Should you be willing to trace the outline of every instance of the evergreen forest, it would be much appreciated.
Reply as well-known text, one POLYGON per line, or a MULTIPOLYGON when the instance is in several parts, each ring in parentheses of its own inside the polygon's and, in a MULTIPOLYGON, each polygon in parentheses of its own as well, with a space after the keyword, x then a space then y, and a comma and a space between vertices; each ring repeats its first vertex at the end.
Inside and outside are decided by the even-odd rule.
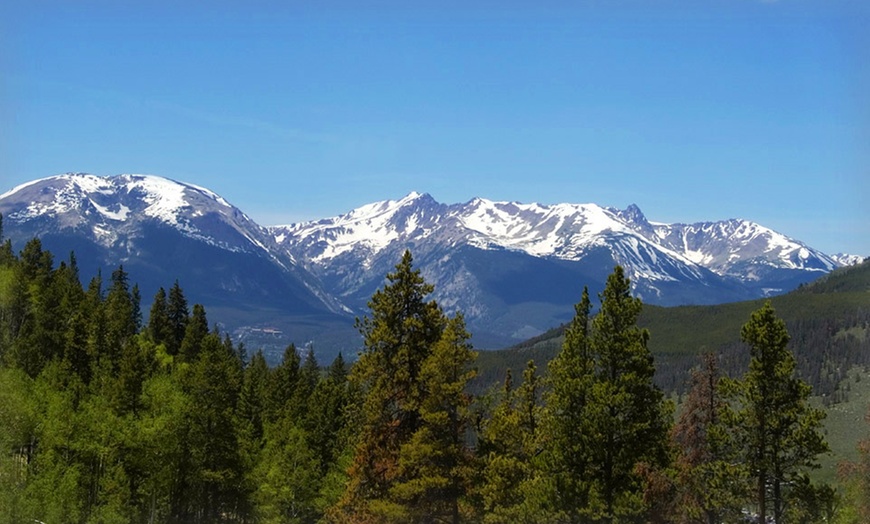
POLYGON ((855 463, 843 463, 837 484, 821 483, 810 474, 829 448, 822 427, 824 412, 808 401, 813 389, 799 372, 786 324, 767 301, 744 317, 738 335, 747 364, 740 373, 724 373, 720 356, 710 352, 696 359, 684 378, 687 387, 679 408, 655 381, 656 363, 649 346, 656 333, 638 325, 643 303, 630 295, 630 283, 618 265, 597 298, 583 291, 554 358, 506 369, 495 386, 472 393, 478 359, 461 313, 449 315, 429 296, 432 292, 407 251, 369 302, 369 312, 356 322, 363 341, 358 356, 318 363, 313 350, 288 346, 279 365, 269 368, 261 351, 250 351, 210 324, 204 307, 187 301, 179 281, 157 290, 144 315, 140 290, 122 266, 83 285, 74 254, 59 262, 34 238, 16 254, 8 240, 0 246, 0 523, 524 523, 857 523, 870 521, 870 425, 855 463))

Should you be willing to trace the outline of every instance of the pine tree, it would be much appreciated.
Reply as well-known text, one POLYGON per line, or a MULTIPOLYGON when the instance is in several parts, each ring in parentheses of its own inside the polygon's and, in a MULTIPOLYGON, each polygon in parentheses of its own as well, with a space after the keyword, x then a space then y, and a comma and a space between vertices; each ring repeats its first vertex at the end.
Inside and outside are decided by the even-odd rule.
POLYGON ((306 351, 306 355, 299 369, 299 378, 293 395, 291 409, 295 421, 302 421, 311 408, 310 403, 313 392, 319 380, 320 370, 313 348, 309 347, 306 351))
POLYGON ((166 344, 171 343, 174 336, 168 313, 168 307, 166 293, 163 287, 160 287, 155 295, 150 310, 148 324, 146 330, 148 335, 155 344, 166 344))
POLYGON ((15 277, 20 283, 14 288, 13 306, 17 314, 16 325, 12 332, 13 341, 10 354, 12 362, 23 369, 32 377, 36 377, 51 359, 63 353, 63 324, 58 309, 61 297, 54 285, 53 256, 50 252, 43 250, 40 239, 32 239, 25 246, 20 255, 15 277))
POLYGON ((235 355, 226 348, 217 334, 209 333, 203 339, 200 346, 201 353, 191 365, 186 385, 193 407, 189 416, 188 441, 190 466, 187 482, 187 520, 193 522, 215 522, 223 515, 234 515, 243 501, 242 463, 234 421, 241 384, 241 378, 235 355))
POLYGON ((172 336, 165 341, 168 355, 176 355, 180 350, 181 344, 185 336, 187 324, 190 316, 187 301, 181 288, 177 279, 169 291, 167 307, 167 312, 172 336))
POLYGON ((588 423, 583 426, 591 437, 589 458, 590 508, 603 522, 617 522, 640 518, 644 513, 643 484, 636 468, 642 464, 654 469, 668 464, 668 435, 671 415, 662 393, 653 383, 654 368, 652 356, 647 346, 650 333, 637 327, 637 320, 642 308, 642 302, 630 295, 630 283, 619 265, 615 269, 608 278, 604 291, 600 294, 601 306, 599 313, 593 318, 589 345, 590 357, 595 363, 594 377, 588 403, 588 423))
POLYGON ((565 514, 568 522, 582 522, 584 513, 589 506, 590 488, 587 478, 592 468, 590 439, 594 436, 589 431, 588 406, 592 391, 594 362, 590 359, 589 346, 589 328, 591 306, 588 289, 584 288, 580 303, 575 306, 575 315, 565 332, 565 337, 561 352, 549 364, 549 390, 545 397, 544 427, 548 437, 545 442, 546 471, 554 485, 554 507, 565 514))
POLYGON ((469 368, 476 356, 467 340, 471 337, 466 331, 463 317, 458 315, 448 321, 441 338, 423 364, 420 375, 423 396, 420 408, 421 426, 401 448, 399 458, 399 476, 402 480, 391 487, 391 495, 406 506, 409 519, 414 522, 450 522, 457 524, 460 520, 460 505, 471 483, 473 468, 471 451, 465 441, 465 434, 471 423, 469 410, 470 398, 464 388, 476 373, 469 368))
POLYGON ((736 411, 726 411, 727 422, 734 433, 735 441, 744 444, 743 460, 754 483, 755 491, 754 500, 760 523, 771 513, 775 524, 784 522, 789 486, 798 485, 805 471, 818 466, 815 458, 829 449, 821 433, 824 413, 808 404, 811 387, 795 376, 795 357, 788 348, 789 337, 784 322, 777 317, 769 301, 752 314, 748 322, 741 329, 741 339, 750 347, 750 367, 742 380, 726 382, 726 391, 740 405, 736 411))
POLYGON ((322 475, 326 475, 335 464, 342 450, 343 445, 341 432, 345 426, 345 411, 349 398, 343 358, 339 354, 330 367, 329 373, 318 381, 308 402, 308 408, 302 424, 307 436, 309 446, 318 459, 322 475))
POLYGON ((383 289, 377 291, 369 302, 371 316, 363 318, 357 325, 363 337, 364 348, 351 373, 351 380, 361 392, 362 398, 358 416, 360 421, 354 461, 350 471, 350 478, 341 508, 346 517, 348 512, 363 516, 377 514, 384 518, 403 509, 389 495, 390 488, 402 480, 398 461, 400 449, 420 427, 420 374, 423 363, 440 337, 445 323, 444 316, 437 304, 425 298, 434 290, 413 267, 411 253, 406 251, 394 272, 387 275, 388 282, 383 289))
POLYGON ((137 317, 139 308, 129 287, 129 275, 121 266, 112 273, 112 284, 106 296, 107 345, 113 356, 117 356, 128 339, 138 332, 139 325, 137 317))
POLYGON ((267 423, 275 422, 288 411, 296 412, 292 403, 299 383, 300 367, 300 358, 295 345, 291 343, 285 348, 281 363, 271 371, 268 382, 267 403, 264 418, 267 423))
POLYGON ((542 476, 543 470, 539 456, 542 450, 540 391, 542 387, 542 378, 538 375, 534 361, 529 360, 523 374, 524 381, 514 390, 511 372, 507 371, 498 402, 488 420, 484 422, 477 451, 483 466, 477 492, 483 512, 483 522, 495 524, 503 522, 524 522, 531 523, 556 521, 546 496, 547 479, 542 476))
POLYGON ((184 337, 181 341, 179 352, 179 357, 182 362, 191 363, 195 362, 199 356, 205 337, 209 334, 208 321, 204 307, 200 304, 195 304, 193 308, 193 312, 186 324, 184 337))

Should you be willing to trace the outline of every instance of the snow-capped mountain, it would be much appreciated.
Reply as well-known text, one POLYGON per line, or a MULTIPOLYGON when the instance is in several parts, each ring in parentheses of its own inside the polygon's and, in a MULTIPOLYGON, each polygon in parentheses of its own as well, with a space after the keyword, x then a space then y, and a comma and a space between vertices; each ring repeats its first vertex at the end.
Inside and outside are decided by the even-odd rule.
POLYGON ((79 173, 69 173, 30 182, 15 188, 0 197, 7 218, 21 226, 40 228, 39 224, 51 224, 51 229, 68 230, 86 230, 97 244, 133 255, 134 244, 127 243, 130 234, 136 235, 144 223, 169 225, 183 235, 231 252, 261 253, 271 257, 269 249, 262 243, 270 238, 265 230, 221 197, 206 189, 155 176, 141 175, 121 175, 114 177, 103 177, 79 173))
POLYGON ((868 258, 860 256, 841 253, 831 255, 832 261, 833 260, 841 267, 851 266, 859 264, 868 258))
POLYGON ((463 310, 475 333, 485 333, 485 339, 524 338, 571 316, 570 304, 578 300, 583 284, 596 290, 616 263, 624 266, 633 283, 635 293, 647 302, 659 304, 713 303, 750 298, 785 291, 840 265, 826 255, 757 224, 742 220, 687 225, 650 223, 636 205, 622 210, 591 204, 562 204, 550 205, 497 202, 476 198, 464 204, 442 205, 427 194, 412 193, 401 199, 368 204, 341 216, 318 221, 270 228, 276 242, 322 280, 326 288, 354 307, 362 307, 406 248, 410 248, 427 279, 436 285, 435 297, 445 308, 463 310))
POLYGON ((763 226, 744 220, 683 224, 650 223, 635 204, 623 210, 591 204, 527 204, 479 199, 450 205, 437 202, 429 194, 411 193, 403 198, 364 205, 341 216, 287 226, 261 227, 223 198, 207 189, 154 176, 130 175, 107 177, 68 173, 24 184, 0 196, 5 232, 19 249, 34 236, 60 258, 74 249, 84 276, 124 264, 145 295, 178 279, 193 302, 202 302, 226 325, 279 325, 294 342, 312 341, 322 350, 356 348, 351 318, 366 313, 366 303, 408 248, 427 280, 435 285, 435 297, 446 311, 463 311, 478 347, 497 347, 535 335, 570 318, 584 286, 599 292, 615 263, 625 267, 635 293, 648 303, 663 305, 716 303, 752 298, 786 291, 838 267, 861 259, 844 255, 833 258, 763 226))
POLYGON ((94 275, 99 268, 105 274, 122 264, 142 288, 147 301, 159 286, 168 287, 178 278, 193 302, 202 302, 215 308, 255 304, 259 307, 280 307, 287 313, 310 314, 340 312, 341 304, 321 289, 316 279, 275 247, 270 233, 223 198, 204 188, 149 175, 124 175, 104 177, 78 173, 69 173, 30 182, 15 188, 0 196, 0 212, 3 216, 6 233, 20 249, 29 238, 39 237, 46 248, 61 258, 74 249, 84 276, 94 275))

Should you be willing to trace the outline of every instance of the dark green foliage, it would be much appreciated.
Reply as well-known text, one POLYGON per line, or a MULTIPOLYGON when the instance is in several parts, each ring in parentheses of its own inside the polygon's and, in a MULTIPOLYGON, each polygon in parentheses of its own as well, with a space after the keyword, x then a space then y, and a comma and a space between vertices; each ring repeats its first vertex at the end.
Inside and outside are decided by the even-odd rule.
POLYGON ((364 349, 352 371, 351 380, 361 391, 363 401, 360 407, 360 426, 356 446, 356 452, 344 503, 345 511, 376 515, 380 518, 396 518, 403 510, 390 496, 390 490, 395 483, 402 481, 399 465, 399 450, 421 426, 420 403, 423 397, 420 380, 421 369, 433 346, 440 339, 445 323, 445 317, 435 302, 425 298, 434 290, 413 267, 411 253, 406 251, 395 271, 387 275, 388 285, 376 292, 369 303, 370 315, 357 323, 364 340, 364 349))
POLYGON ((209 332, 208 323, 204 307, 200 304, 195 304, 192 315, 186 323, 184 336, 181 342, 178 357, 181 362, 192 363, 198 359, 199 355, 203 348, 203 343, 209 332))
POLYGON ((240 504, 242 479, 241 460, 234 423, 236 406, 241 385, 241 372, 234 354, 228 351, 217 334, 211 333, 203 338, 197 360, 191 364, 185 388, 195 409, 189 415, 186 444, 189 448, 189 461, 191 473, 186 478, 186 502, 188 509, 184 512, 192 521, 213 522, 225 513, 234 513, 240 504))
POLYGON ((566 331, 562 350, 549 364, 549 390, 545 396, 546 406, 544 425, 548 437, 545 441, 546 470, 554 485, 553 506, 564 514, 570 522, 581 522, 583 510, 589 507, 591 486, 588 481, 592 470, 592 447, 591 436, 585 429, 588 422, 588 408, 592 395, 594 362, 591 357, 589 345, 590 313, 592 307, 585 287, 580 302, 575 307, 575 316, 566 331))
MULTIPOLYGON (((798 374, 812 386, 816 394, 833 399, 846 371, 855 366, 870 366, 870 310, 867 290, 870 286, 870 261, 856 266, 838 269, 818 281, 787 294, 770 298, 771 303, 785 322, 792 339, 792 349, 796 357, 798 374)), ((637 324, 655 334, 647 344, 657 360, 656 383, 666 391, 684 392, 686 377, 700 353, 713 352, 721 355, 720 364, 723 374, 736 377, 746 371, 749 360, 740 341, 740 328, 752 312, 763 306, 764 300, 707 306, 660 307, 645 305, 637 324)), ((511 349, 482 353, 478 361, 480 373, 473 390, 482 392, 487 386, 500 381, 506 367, 517 368, 530 358, 540 361, 549 361, 559 352, 566 327, 561 326, 511 349)))
POLYGON ((286 347, 280 364, 271 371, 269 378, 269 392, 264 416, 266 421, 270 423, 276 421, 283 416, 285 412, 296 409, 292 403, 299 383, 300 363, 300 358, 295 345, 291 344, 286 347))
POLYGON ((181 343, 185 336, 190 314, 186 299, 177 279, 169 291, 167 307, 167 312, 171 334, 166 341, 166 345, 169 355, 175 355, 180 351, 181 343))
POLYGON ((149 319, 147 327, 147 332, 152 341, 156 344, 162 344, 167 347, 174 342, 174 331, 169 319, 166 293, 163 287, 160 287, 153 300, 149 315, 149 319))
POLYGON ((750 348, 750 368, 741 380, 728 381, 723 385, 728 396, 736 401, 736 408, 724 410, 725 423, 729 425, 734 441, 742 447, 740 456, 754 487, 752 499, 761 521, 769 514, 776 523, 783 523, 790 498, 796 496, 794 487, 802 485, 804 472, 817 466, 817 456, 829 450, 821 432, 821 422, 825 414, 807 403, 812 388, 795 376, 795 357, 788 348, 789 336, 783 321, 777 317, 771 304, 767 302, 751 315, 741 331, 741 338, 750 348))
POLYGON ((415 522, 445 522, 459 524, 462 505, 470 488, 473 475, 473 454, 465 440, 465 434, 470 425, 470 399, 466 392, 466 384, 474 374, 469 368, 476 356, 468 342, 470 336, 465 329, 464 318, 458 316, 448 320, 442 335, 421 367, 420 378, 423 395, 420 405, 420 426, 399 451, 399 480, 391 489, 391 495, 408 509, 404 512, 409 520, 415 522))
POLYGON ((590 358, 594 363, 592 388, 588 402, 586 430, 595 437, 590 454, 592 468, 588 477, 595 497, 589 502, 592 512, 605 522, 635 519, 645 511, 642 497, 643 485, 637 473, 638 464, 646 464, 654 468, 667 466, 668 462, 667 440, 671 415, 662 393, 653 383, 654 368, 652 356, 647 347, 649 332, 636 326, 642 305, 639 299, 631 297, 629 281, 624 276, 622 268, 618 266, 608 278, 604 291, 600 294, 601 308, 592 321, 591 333, 588 341, 590 358))

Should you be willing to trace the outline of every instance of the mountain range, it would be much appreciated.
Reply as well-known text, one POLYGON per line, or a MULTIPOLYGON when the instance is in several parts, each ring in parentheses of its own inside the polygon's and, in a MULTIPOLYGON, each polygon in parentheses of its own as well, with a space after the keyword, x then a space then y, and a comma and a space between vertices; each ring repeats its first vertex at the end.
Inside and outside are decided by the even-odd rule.
POLYGON ((591 204, 526 204, 475 199, 462 204, 442 204, 427 194, 411 193, 403 198, 364 205, 341 216, 285 226, 262 227, 222 197, 205 188, 148 175, 99 176, 71 173, 28 182, 0 196, 4 233, 18 249, 35 236, 59 258, 74 250, 84 277, 123 264, 146 298, 178 279, 190 301, 205 304, 211 319, 257 346, 312 342, 324 359, 339 350, 353 356, 360 345, 352 320, 365 314, 367 301, 408 248, 427 281, 435 285, 434 297, 447 312, 462 311, 478 348, 502 347, 536 335, 570 318, 584 286, 597 293, 615 264, 623 265, 632 281, 634 293, 648 303, 660 305, 713 304, 780 294, 836 269, 862 260, 860 256, 828 255, 754 222, 738 219, 690 224, 667 224, 649 221, 635 204, 623 210, 591 204))

